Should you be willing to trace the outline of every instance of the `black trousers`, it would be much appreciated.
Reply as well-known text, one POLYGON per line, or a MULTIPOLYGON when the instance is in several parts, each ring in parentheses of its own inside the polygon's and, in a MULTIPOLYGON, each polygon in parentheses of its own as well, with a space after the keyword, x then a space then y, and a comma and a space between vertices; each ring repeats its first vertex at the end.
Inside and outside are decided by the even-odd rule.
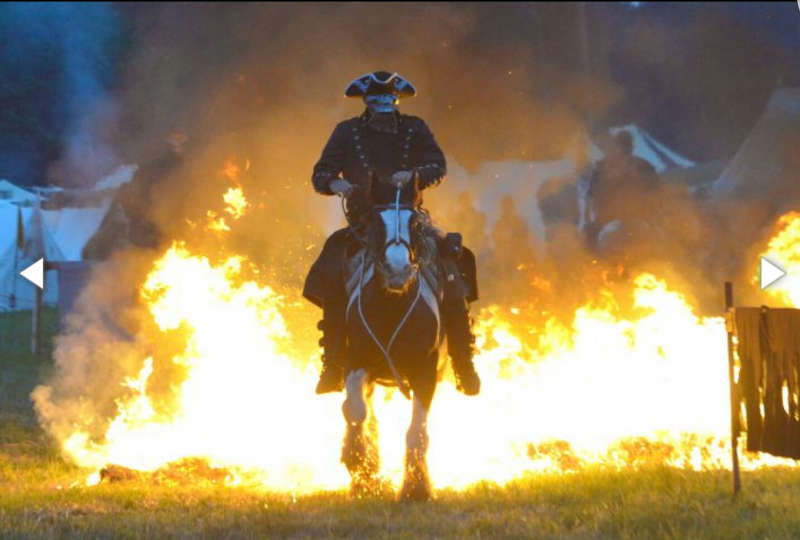
POLYGON ((303 296, 319 307, 323 307, 326 302, 344 302, 346 297, 343 274, 345 254, 350 239, 350 232, 347 227, 336 231, 327 239, 319 256, 312 266, 304 284, 303 296))

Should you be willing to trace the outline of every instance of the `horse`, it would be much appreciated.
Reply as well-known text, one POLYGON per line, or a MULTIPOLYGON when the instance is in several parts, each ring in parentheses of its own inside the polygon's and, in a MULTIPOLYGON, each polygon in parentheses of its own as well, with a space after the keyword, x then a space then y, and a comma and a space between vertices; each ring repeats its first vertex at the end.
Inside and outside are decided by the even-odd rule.
POLYGON ((416 173, 410 182, 400 187, 379 181, 371 174, 367 191, 368 211, 360 248, 349 257, 345 275, 348 300, 346 312, 347 362, 345 385, 346 396, 342 408, 347 427, 342 448, 342 461, 350 472, 352 493, 358 496, 380 490, 378 475, 380 464, 377 441, 377 422, 372 405, 374 385, 396 386, 412 403, 412 418, 406 436, 404 480, 399 495, 401 500, 429 501, 432 494, 426 458, 428 445, 427 418, 437 383, 439 367, 439 349, 445 335, 440 312, 442 299, 435 241, 427 214, 420 208, 420 177, 416 173))

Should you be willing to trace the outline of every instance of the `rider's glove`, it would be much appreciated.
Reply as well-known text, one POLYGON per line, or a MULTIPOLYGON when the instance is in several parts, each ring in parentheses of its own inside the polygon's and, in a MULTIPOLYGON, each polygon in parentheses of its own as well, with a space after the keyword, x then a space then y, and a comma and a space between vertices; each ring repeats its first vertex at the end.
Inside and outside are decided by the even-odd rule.
POLYGON ((345 197, 349 197, 352 193, 355 186, 346 180, 342 178, 336 178, 329 182, 329 189, 334 193, 339 194, 345 197))
POLYGON ((401 188, 408 184, 412 178, 413 174, 412 171, 402 170, 394 173, 392 177, 392 183, 396 186, 401 188))

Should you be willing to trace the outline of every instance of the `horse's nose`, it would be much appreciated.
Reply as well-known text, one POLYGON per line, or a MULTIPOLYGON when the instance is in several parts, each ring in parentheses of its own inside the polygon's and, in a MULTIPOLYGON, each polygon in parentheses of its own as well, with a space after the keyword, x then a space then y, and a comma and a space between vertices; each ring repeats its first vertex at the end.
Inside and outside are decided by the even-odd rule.
POLYGON ((388 245, 385 251, 385 259, 388 266, 395 272, 409 272, 411 269, 411 263, 409 250, 402 244, 393 243, 388 245))

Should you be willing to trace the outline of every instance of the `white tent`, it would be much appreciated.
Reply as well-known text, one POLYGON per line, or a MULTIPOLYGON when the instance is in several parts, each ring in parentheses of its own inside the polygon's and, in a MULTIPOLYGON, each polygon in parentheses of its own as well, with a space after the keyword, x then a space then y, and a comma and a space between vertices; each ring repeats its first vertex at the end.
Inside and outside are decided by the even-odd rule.
POLYGON ((129 182, 133 179, 138 166, 134 164, 129 164, 120 166, 111 173, 99 180, 96 184, 93 189, 98 190, 116 189, 129 182))
POLYGON ((797 146, 800 141, 800 88, 783 88, 773 94, 761 116, 735 155, 712 186, 713 193, 717 198, 734 197, 751 201, 762 201, 774 206, 777 211, 794 207, 800 198, 800 153, 797 146))
MULTIPOLYGON (((113 196, 113 191, 131 180, 137 167, 133 165, 123 165, 99 181, 92 191, 107 192, 99 205, 83 207, 67 207, 51 210, 40 210, 37 203, 43 192, 58 192, 60 188, 40 188, 38 194, 22 188, 7 180, 0 180, 0 311, 15 309, 31 309, 35 298, 35 287, 18 273, 43 256, 47 262, 80 261, 83 248, 97 230, 109 209, 113 196), (18 249, 18 222, 21 215, 25 244, 22 249, 18 249)), ((57 271, 52 270, 45 273, 44 303, 54 305, 58 303, 57 271)))
MULTIPOLYGON (((49 262, 77 261, 81 259, 81 251, 100 224, 110 204, 110 198, 98 207, 78 208, 65 208, 58 210, 41 210, 36 207, 22 207, 0 201, 0 311, 31 309, 35 298, 35 287, 18 273, 43 256, 49 262), (19 214, 22 218, 25 245, 22 249, 18 249, 17 238, 19 214)), ((58 287, 56 271, 47 271, 45 276, 44 303, 51 305, 58 304, 58 287)))
POLYGON ((62 261, 76 261, 81 260, 81 252, 88 241, 98 228, 109 208, 111 201, 110 197, 97 207, 69 208, 64 208, 57 210, 43 210, 43 214, 45 226, 63 255, 62 261))
MULTIPOLYGON (((15 309, 31 309, 34 305, 36 289, 34 285, 19 275, 20 271, 42 257, 46 260, 61 260, 64 256, 44 222, 41 210, 36 207, 22 207, 7 203, 0 203, 0 273, 0 311, 15 309), (18 224, 21 213, 24 244, 22 248, 18 248, 18 224)), ((57 304, 58 292, 55 271, 48 271, 45 275, 44 303, 57 304)))
POLYGON ((634 147, 633 154, 650 163, 659 174, 671 169, 678 168, 686 168, 693 167, 695 163, 667 147, 648 133, 635 124, 630 124, 622 126, 609 128, 609 132, 613 135, 615 135, 622 131, 626 131, 632 136, 634 147))
POLYGON ((5 179, 0 179, 0 202, 5 203, 13 203, 25 205, 31 205, 37 202, 37 194, 22 188, 5 179))

